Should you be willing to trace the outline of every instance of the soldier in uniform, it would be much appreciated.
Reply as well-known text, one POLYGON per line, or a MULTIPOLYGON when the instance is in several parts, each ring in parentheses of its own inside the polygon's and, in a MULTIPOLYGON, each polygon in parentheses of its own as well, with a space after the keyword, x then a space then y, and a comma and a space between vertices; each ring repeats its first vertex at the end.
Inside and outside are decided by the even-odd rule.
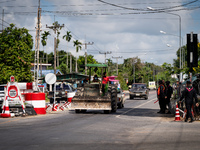
POLYGON ((166 89, 165 91, 165 86, 163 85, 163 81, 161 80, 159 80, 159 86, 157 92, 157 96, 159 101, 160 111, 156 113, 159 113, 164 114, 166 109, 166 102, 165 97, 166 99, 166 92, 165 94, 166 89))
POLYGON ((185 98, 185 102, 187 113, 186 117, 185 122, 187 122, 189 117, 191 118, 190 122, 191 124, 194 120, 192 115, 191 110, 193 103, 193 99, 195 99, 195 103, 197 107, 199 106, 197 96, 196 91, 192 86, 190 81, 187 81, 186 83, 186 87, 184 91, 182 93, 182 97, 181 95, 180 102, 181 102, 183 98, 185 98))

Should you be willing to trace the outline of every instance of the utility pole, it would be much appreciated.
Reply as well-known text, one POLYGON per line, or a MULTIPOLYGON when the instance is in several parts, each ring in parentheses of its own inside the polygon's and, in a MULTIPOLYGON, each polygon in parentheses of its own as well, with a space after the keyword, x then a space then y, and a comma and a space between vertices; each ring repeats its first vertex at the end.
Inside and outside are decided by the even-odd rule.
POLYGON ((118 59, 123 57, 121 56, 117 57, 111 57, 117 60, 117 76, 118 74, 118 59))
POLYGON ((87 45, 93 45, 95 43, 93 42, 89 43, 91 42, 85 42, 87 43, 82 43, 82 45, 85 45, 85 75, 87 75, 87 66, 86 68, 87 60, 87 45))
POLYGON ((61 24, 55 24, 55 18, 54 20, 54 24, 55 25, 51 26, 46 25, 46 28, 49 28, 53 30, 55 34, 54 41, 54 73, 56 76, 56 51, 57 45, 56 32, 58 28, 60 28, 64 27, 64 24, 60 25, 61 24))
POLYGON ((72 71, 72 55, 70 51, 70 74, 72 71))
POLYGON ((106 63, 106 54, 111 54, 113 52, 109 51, 106 51, 108 52, 99 52, 100 54, 104 54, 105 56, 105 65, 106 63))
POLYGON ((36 88, 37 86, 38 88, 38 84, 39 68, 39 53, 40 37, 40 33, 41 29, 40 31, 41 23, 41 11, 40 4, 40 0, 39 0, 39 4, 38 8, 37 19, 36 34, 35 41, 35 54, 34 69, 34 82, 36 82, 36 88), (37 68, 36 81, 35 80, 35 76, 36 64, 37 62, 37 68))

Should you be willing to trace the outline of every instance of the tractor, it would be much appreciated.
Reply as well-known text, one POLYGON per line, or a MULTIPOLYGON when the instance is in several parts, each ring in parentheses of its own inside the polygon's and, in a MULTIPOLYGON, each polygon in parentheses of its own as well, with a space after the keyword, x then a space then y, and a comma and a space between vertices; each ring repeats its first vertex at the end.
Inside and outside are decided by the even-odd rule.
POLYGON ((103 110, 105 114, 108 114, 112 112, 116 112, 117 108, 117 89, 116 85, 107 85, 107 88, 105 88, 106 90, 104 95, 102 91, 102 86, 103 72, 107 70, 106 69, 108 66, 105 64, 87 64, 86 66, 89 70, 89 81, 86 83, 82 84, 82 86, 77 88, 77 91, 75 95, 72 99, 71 106, 71 110, 75 110, 76 113, 86 112, 88 110, 103 110), (91 69, 94 68, 95 73, 98 69, 99 68, 101 68, 101 81, 91 82, 91 69))

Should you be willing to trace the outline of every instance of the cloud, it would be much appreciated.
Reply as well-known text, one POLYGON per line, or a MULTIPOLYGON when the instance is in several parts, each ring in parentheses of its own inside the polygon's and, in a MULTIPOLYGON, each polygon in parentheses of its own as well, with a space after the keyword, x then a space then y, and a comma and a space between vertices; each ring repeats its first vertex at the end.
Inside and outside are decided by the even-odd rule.
MULTIPOLYGON (((53 31, 47 28, 46 29, 46 24, 50 26, 54 22, 54 18, 61 24, 65 23, 65 27, 61 31, 59 49, 63 49, 70 52, 75 56, 75 49, 73 46, 73 40, 69 43, 62 39, 62 37, 68 30, 71 31, 73 38, 85 42, 94 42, 94 45, 88 46, 88 54, 92 54, 97 61, 104 62, 105 58, 100 52, 112 51, 112 54, 105 56, 108 58, 112 58, 112 56, 123 56, 123 58, 118 61, 122 64, 124 59, 137 56, 144 61, 158 62, 160 64, 165 62, 169 63, 173 63, 173 59, 176 58, 176 52, 179 46, 179 40, 177 36, 179 36, 179 20, 178 16, 162 13, 136 14, 127 14, 129 13, 146 12, 142 11, 126 10, 121 8, 115 7, 98 2, 100 1, 88 0, 75 0, 71 1, 61 0, 56 1, 54 0, 41 0, 42 16, 41 20, 42 26, 42 32, 48 30, 52 33, 48 39, 46 48, 48 53, 53 52, 53 31), (170 34, 176 35, 176 36, 168 35, 164 35, 160 33, 160 29, 170 34), (169 49, 166 44, 173 45, 169 49)), ((5 21, 16 24, 19 27, 25 27, 31 30, 30 32, 35 40, 35 29, 37 17, 37 7, 38 3, 34 0, 25 1, 23 0, 16 0, 11 2, 1 3, 0 12, 4 7, 5 11, 5 21), (18 12, 25 12, 22 14, 16 13, 18 12)), ((114 1, 110 0, 106 0, 107 2, 111 2, 121 6, 140 9, 145 9, 149 6, 155 8, 164 8, 176 6, 183 4, 185 2, 180 0, 168 1, 162 1, 154 0, 148 1, 126 0, 122 2, 119 0, 114 1)), ((185 10, 172 12, 181 16, 181 32, 184 39, 184 45, 185 43, 185 35, 190 31, 199 32, 198 26, 199 24, 199 20, 193 21, 192 17, 199 13, 199 9, 192 11, 185 10)), ((84 55, 85 48, 83 45, 83 49, 77 55, 84 55)), ((191 8, 191 6, 186 6, 184 7, 179 7, 180 9, 191 8)))

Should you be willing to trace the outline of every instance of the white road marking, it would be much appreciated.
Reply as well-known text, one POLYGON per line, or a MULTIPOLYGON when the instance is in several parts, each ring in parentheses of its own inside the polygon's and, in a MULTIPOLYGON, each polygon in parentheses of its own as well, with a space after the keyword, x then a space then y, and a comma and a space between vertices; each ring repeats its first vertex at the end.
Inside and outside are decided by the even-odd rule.
POLYGON ((116 116, 116 117, 120 117, 120 116, 125 114, 133 110, 134 109, 138 108, 151 102, 155 100, 157 100, 157 98, 153 99, 147 102, 137 106, 128 110, 129 111, 124 112, 121 114, 116 116))

